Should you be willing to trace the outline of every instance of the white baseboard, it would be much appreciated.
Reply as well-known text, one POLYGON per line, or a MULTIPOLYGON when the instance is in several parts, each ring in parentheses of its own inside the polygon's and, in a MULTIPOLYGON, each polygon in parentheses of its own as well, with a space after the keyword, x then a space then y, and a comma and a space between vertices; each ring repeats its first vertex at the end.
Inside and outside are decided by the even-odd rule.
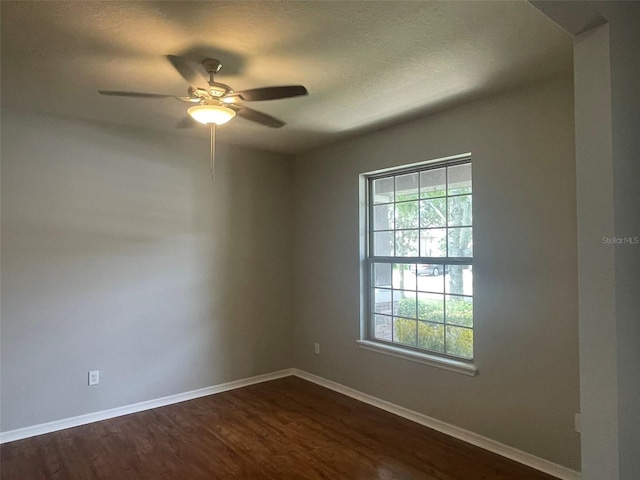
POLYGON ((177 403, 230 390, 284 377, 294 375, 294 369, 287 369, 208 387, 120 407, 36 425, 8 431, 0 432, 0 444, 35 436, 116 417, 177 403))
POLYGON ((577 480, 581 479, 581 474, 568 468, 500 443, 496 441, 472 432, 377 398, 343 385, 298 369, 292 369, 294 375, 350 397, 443 433, 520 463, 563 480, 577 480))
POLYGON ((0 444, 112 418, 181 402, 288 376, 294 375, 355 399, 410 420, 484 449, 564 480, 580 480, 580 473, 477 434, 380 399, 340 384, 295 368, 290 368, 270 373, 147 401, 88 414, 4 432, 0 432, 0 444))

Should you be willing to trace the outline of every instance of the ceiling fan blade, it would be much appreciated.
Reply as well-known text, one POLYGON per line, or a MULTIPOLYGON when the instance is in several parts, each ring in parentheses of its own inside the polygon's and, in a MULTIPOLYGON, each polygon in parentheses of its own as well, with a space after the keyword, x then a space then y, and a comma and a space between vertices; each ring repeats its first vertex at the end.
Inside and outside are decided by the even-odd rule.
POLYGON ((181 97, 172 95, 164 94, 159 94, 139 92, 115 91, 99 90, 98 92, 103 95, 110 96, 132 97, 135 98, 172 98, 179 101, 191 103, 199 103, 201 98, 193 97, 187 97, 185 96, 181 97))
POLYGON ((269 127, 274 128, 278 128, 283 127, 286 123, 278 119, 266 114, 249 108, 244 106, 236 105, 230 105, 230 109, 231 108, 237 112, 237 115, 243 118, 263 125, 269 127))
POLYGON ((198 72, 191 67, 186 59, 175 55, 165 55, 168 60, 176 70, 189 84, 201 87, 206 86, 208 87, 208 82, 204 75, 198 72))
POLYGON ((139 98, 179 98, 172 95, 163 94, 145 93, 139 92, 119 91, 99 90, 98 92, 103 95, 110 96, 138 97, 139 98))
POLYGON ((191 128, 196 126, 196 122, 189 116, 185 116, 187 117, 184 117, 176 124, 176 128, 182 129, 186 129, 191 128))
MULTIPOLYGON (((308 95, 307 89, 301 85, 293 85, 289 86, 284 86, 266 87, 246 90, 232 93, 225 98, 234 99, 238 97, 242 100, 247 101, 261 101, 288 98, 299 96, 308 95)), ((228 103, 234 103, 233 100, 228 103)))

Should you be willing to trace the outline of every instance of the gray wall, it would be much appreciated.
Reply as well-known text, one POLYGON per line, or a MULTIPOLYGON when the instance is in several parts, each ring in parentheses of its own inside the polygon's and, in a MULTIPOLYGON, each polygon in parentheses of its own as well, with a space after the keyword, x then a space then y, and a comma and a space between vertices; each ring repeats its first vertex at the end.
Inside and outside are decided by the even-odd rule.
POLYGON ((640 52, 632 47, 640 42, 640 5, 636 2, 560 2, 558 16, 552 12, 548 15, 569 31, 585 19, 585 10, 596 14, 607 24, 576 35, 574 42, 578 211, 581 406, 582 410, 582 473, 584 480, 637 480, 640 476, 640 332, 638 287, 640 283, 640 247, 634 240, 640 237, 640 188, 639 136, 640 112, 640 52), (623 243, 605 243, 602 237, 616 238, 623 243))
MULTIPOLYGON (((640 5, 636 2, 603 2, 600 7, 610 22, 612 128, 614 200, 614 235, 619 238, 630 237, 640 238, 640 90, 640 51, 632 46, 640 44, 640 5)), ((618 419, 620 480, 634 480, 640 478, 640 259, 640 244, 622 244, 615 246, 615 295, 616 307, 618 379, 618 419)))
POLYGON ((577 470, 580 466, 580 436, 574 432, 574 415, 579 409, 575 159, 572 79, 564 79, 507 93, 310 152, 296 160, 294 172, 294 360, 297 367, 577 470), (471 377, 357 348, 355 340, 359 337, 359 173, 461 153, 473 153, 474 197, 475 353, 479 376, 471 377), (321 355, 313 355, 313 342, 321 343, 321 355))
POLYGON ((290 367, 292 363, 290 311, 291 170, 288 158, 236 147, 218 146, 218 180, 212 184, 208 170, 208 141, 7 110, 2 112, 2 221, 1 430, 4 431, 152 399, 290 367), (87 387, 87 370, 100 369, 100 385, 87 387))
POLYGON ((582 472, 586 480, 619 478, 618 457, 617 360, 617 329, 612 327, 615 323, 615 247, 603 243, 602 237, 612 237, 614 233, 613 166, 612 147, 609 35, 609 25, 605 24, 575 37, 574 48, 575 77, 576 153, 579 273, 580 349, 582 444, 582 472))

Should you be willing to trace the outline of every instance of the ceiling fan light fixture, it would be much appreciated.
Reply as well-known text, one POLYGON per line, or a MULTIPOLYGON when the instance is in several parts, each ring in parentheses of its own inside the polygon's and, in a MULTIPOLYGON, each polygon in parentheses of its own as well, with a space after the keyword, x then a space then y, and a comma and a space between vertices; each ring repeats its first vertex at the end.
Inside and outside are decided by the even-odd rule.
POLYGON ((189 108, 187 111, 192 118, 198 122, 206 125, 208 124, 221 125, 226 123, 236 116, 236 112, 229 108, 223 106, 211 105, 199 105, 189 108))

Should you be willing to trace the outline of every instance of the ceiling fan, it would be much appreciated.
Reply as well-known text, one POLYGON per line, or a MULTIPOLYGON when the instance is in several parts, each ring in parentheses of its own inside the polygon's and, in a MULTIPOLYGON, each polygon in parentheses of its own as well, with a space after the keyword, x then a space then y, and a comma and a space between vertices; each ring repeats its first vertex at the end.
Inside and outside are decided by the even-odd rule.
POLYGON ((222 63, 216 59, 206 59, 201 62, 204 69, 209 75, 208 79, 201 73, 193 69, 184 58, 173 55, 165 56, 177 71, 190 85, 187 91, 187 96, 179 96, 163 94, 123 91, 99 90, 102 95, 154 99, 172 98, 176 100, 195 104, 186 110, 189 115, 178 123, 178 128, 187 128, 194 125, 192 119, 202 124, 210 126, 211 138, 210 148, 211 170, 212 178, 215 178, 214 161, 215 127, 226 123, 237 115, 248 120, 272 128, 279 128, 284 126, 285 122, 276 118, 243 105, 242 102, 274 100, 308 95, 307 89, 301 85, 276 86, 251 89, 236 92, 228 85, 215 81, 214 77, 222 67, 222 63))
POLYGON ((191 118, 203 124, 220 125, 227 122, 237 115, 241 117, 268 127, 277 128, 284 126, 285 122, 266 114, 242 105, 242 102, 262 101, 289 98, 308 94, 307 89, 301 85, 276 86, 251 89, 236 92, 228 85, 215 81, 214 76, 222 69, 222 63, 216 59, 206 59, 201 62, 204 69, 209 75, 208 79, 201 73, 194 70, 184 58, 173 55, 165 56, 177 71, 190 85, 187 92, 188 96, 122 91, 98 90, 101 95, 146 98, 170 98, 189 103, 198 104, 186 110, 190 116, 179 123, 179 127, 186 128, 193 125, 191 118))

